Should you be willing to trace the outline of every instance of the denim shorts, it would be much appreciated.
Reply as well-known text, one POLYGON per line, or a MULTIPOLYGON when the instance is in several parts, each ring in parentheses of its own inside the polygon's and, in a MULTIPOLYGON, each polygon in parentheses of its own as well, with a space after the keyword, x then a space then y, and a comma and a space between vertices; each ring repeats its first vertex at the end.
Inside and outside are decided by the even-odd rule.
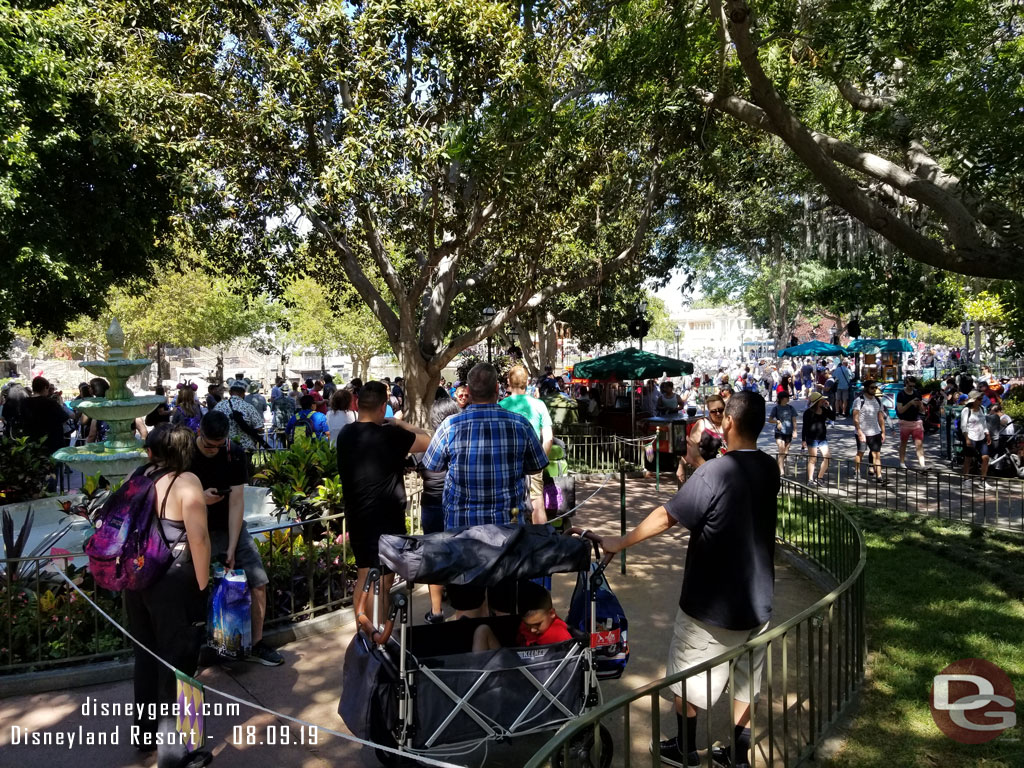
POLYGON ((808 448, 828 448, 828 442, 826 438, 822 440, 811 440, 807 442, 808 448))

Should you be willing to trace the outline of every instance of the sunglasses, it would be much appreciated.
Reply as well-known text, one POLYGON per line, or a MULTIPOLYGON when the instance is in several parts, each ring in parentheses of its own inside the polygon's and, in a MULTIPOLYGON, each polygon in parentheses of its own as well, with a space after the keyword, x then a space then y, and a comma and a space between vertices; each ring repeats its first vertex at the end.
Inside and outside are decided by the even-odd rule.
POLYGON ((720 408, 718 409, 711 409, 709 410, 709 414, 719 414, 724 413, 724 408, 720 408))

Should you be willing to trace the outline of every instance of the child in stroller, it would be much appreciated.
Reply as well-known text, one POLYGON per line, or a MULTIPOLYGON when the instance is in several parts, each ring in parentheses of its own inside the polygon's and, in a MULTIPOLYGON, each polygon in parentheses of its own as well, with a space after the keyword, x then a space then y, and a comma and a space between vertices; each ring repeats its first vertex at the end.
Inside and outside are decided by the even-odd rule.
MULTIPOLYGON (((565 622, 559 618, 553 607, 550 591, 539 585, 531 582, 524 582, 520 587, 518 599, 522 617, 516 639, 516 647, 525 647, 563 642, 573 639, 565 622)), ((472 647, 474 652, 497 650, 502 647, 496 635, 489 625, 481 624, 475 630, 472 647)))

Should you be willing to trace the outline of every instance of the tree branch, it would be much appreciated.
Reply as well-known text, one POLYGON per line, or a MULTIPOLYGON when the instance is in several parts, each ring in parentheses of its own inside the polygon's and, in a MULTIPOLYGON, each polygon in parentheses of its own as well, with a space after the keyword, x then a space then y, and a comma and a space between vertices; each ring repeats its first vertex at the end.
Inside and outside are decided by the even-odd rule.
POLYGON ((352 285, 383 326, 393 344, 397 344, 400 336, 400 324, 399 319, 380 293, 367 277, 355 254, 344 237, 339 238, 317 213, 307 207, 303 212, 317 230, 328 239, 341 256, 342 267, 352 285))
POLYGON ((826 135, 810 131, 789 111, 765 74, 757 57, 757 51, 750 37, 750 9, 745 0, 727 0, 727 14, 738 57, 750 83, 754 104, 735 97, 718 97, 706 91, 697 91, 697 98, 701 103, 724 111, 753 126, 779 136, 804 163, 825 189, 830 198, 867 226, 883 236, 906 253, 913 253, 915 258, 936 267, 974 275, 996 277, 1024 253, 1010 258, 1006 253, 997 253, 978 236, 975 219, 959 200, 938 186, 878 156, 826 135), (918 232, 896 215, 864 194, 855 183, 835 166, 833 160, 888 184, 934 209, 946 225, 951 248, 918 232))
POLYGON ((858 110, 866 112, 878 112, 892 106, 896 103, 896 98, 885 96, 870 96, 863 93, 855 87, 851 81, 845 79, 841 79, 836 82, 838 90, 845 100, 858 110))

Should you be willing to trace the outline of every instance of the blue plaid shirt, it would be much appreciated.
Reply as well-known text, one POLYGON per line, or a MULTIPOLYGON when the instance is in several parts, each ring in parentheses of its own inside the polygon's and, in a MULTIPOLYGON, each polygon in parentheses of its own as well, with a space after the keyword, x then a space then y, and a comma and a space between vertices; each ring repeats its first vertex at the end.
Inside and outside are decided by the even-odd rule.
POLYGON ((507 411, 496 404, 471 404, 463 411, 446 419, 434 435, 423 459, 423 466, 430 471, 447 471, 442 500, 446 529, 472 525, 509 523, 511 508, 518 508, 525 511, 529 502, 527 474, 539 473, 548 463, 543 448, 528 420, 518 414, 507 411))

